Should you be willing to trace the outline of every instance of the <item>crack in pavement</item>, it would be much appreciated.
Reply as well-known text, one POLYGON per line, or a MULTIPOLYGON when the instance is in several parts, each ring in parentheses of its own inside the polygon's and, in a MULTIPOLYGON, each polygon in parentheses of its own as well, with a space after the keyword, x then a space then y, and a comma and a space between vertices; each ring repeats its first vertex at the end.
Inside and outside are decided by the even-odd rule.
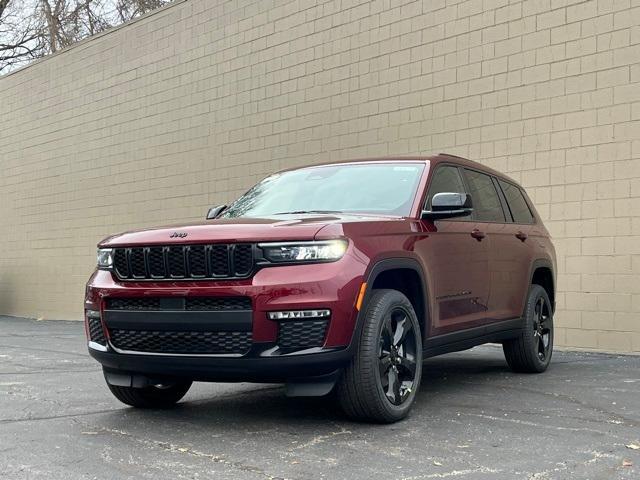
MULTIPOLYGON (((540 417, 540 412, 534 411, 517 410, 494 407, 494 410, 498 413, 515 416, 520 415, 530 417, 540 417)), ((599 425, 603 423, 603 420, 596 418, 589 418, 582 416, 563 414, 561 418, 584 423, 595 424, 599 425)), ((455 403, 448 403, 446 407, 456 410, 466 409, 469 410, 481 410, 476 405, 455 403)), ((630 426, 619 420, 608 418, 605 423, 626 426, 630 426)), ((547 415, 542 418, 552 419, 554 415, 547 415)))
POLYGON ((76 333, 65 333, 43 334, 34 333, 28 334, 3 333, 2 337, 25 338, 29 339, 34 338, 45 338, 49 339, 54 338, 62 339, 71 338, 82 338, 82 334, 76 333))
POLYGON ((494 421, 506 422, 545 429, 560 431, 585 432, 595 433, 612 438, 623 440, 622 438, 609 432, 605 432, 600 430, 583 427, 568 427, 547 425, 525 420, 514 419, 510 418, 498 417, 490 415, 460 412, 460 415, 468 416, 486 419, 494 421))
POLYGON ((114 412, 120 410, 118 407, 113 409, 109 409, 101 410, 90 412, 85 412, 73 414, 68 414, 47 416, 35 417, 12 419, 0 419, 0 424, 10 424, 52 420, 88 416, 105 413, 109 413, 114 412))
MULTIPOLYGON (((523 392, 545 396, 547 397, 561 400, 578 405, 586 409, 589 409, 603 415, 614 417, 625 422, 631 426, 635 426, 640 427, 640 422, 634 419, 631 419, 618 413, 612 412, 601 407, 595 406, 582 401, 570 395, 553 392, 546 392, 515 385, 494 384, 496 388, 501 388, 509 390, 518 390, 523 392)), ((459 383, 473 383, 463 381, 459 383)))
POLYGON ((8 345, 0 344, 0 348, 5 348, 22 351, 25 350, 40 352, 47 353, 53 353, 57 354, 78 356, 84 358, 88 359, 90 358, 88 353, 83 353, 68 351, 63 351, 47 349, 38 348, 21 346, 8 345))
MULTIPOLYGON (((290 452, 307 448, 322 443, 339 435, 351 435, 353 432, 344 428, 345 427, 340 427, 340 431, 330 432, 329 434, 319 435, 314 437, 309 441, 302 444, 289 449, 289 453, 290 452)), ((338 426, 334 421, 334 426, 338 428, 338 426)))
POLYGON ((269 480, 291 480, 286 477, 270 474, 260 467, 249 465, 237 460, 232 460, 225 457, 225 455, 218 455, 204 452, 187 447, 183 447, 167 442, 142 438, 128 432, 121 430, 104 427, 97 427, 86 423, 76 422, 84 427, 92 428, 96 430, 100 433, 107 433, 113 435, 125 436, 146 448, 159 448, 174 453, 183 454, 209 460, 215 463, 220 464, 245 473, 253 473, 261 476, 269 480))
MULTIPOLYGON (((58 373, 91 373, 96 372, 100 370, 99 368, 94 368, 90 370, 69 370, 54 368, 43 368, 39 371, 12 372, 0 372, 0 375, 14 375, 18 376, 23 375, 36 375, 49 374, 53 372, 58 373)), ((17 366, 23 366, 26 368, 32 368, 22 365, 17 366)))
POLYGON ((402 477, 401 480, 424 480, 436 478, 443 478, 458 477, 481 473, 495 474, 501 472, 501 470, 489 468, 490 467, 480 467, 472 469, 456 470, 447 472, 426 474, 415 476, 406 477, 402 477))

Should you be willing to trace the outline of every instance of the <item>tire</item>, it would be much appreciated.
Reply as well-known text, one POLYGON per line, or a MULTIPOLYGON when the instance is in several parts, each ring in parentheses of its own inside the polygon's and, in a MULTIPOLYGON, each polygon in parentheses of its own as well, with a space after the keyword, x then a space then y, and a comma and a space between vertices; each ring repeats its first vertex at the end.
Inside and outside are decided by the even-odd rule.
POLYGON ((539 285, 534 284, 530 287, 526 305, 522 330, 519 336, 514 339, 503 342, 503 349, 507 363, 514 372, 525 373, 542 373, 548 368, 553 352, 554 331, 553 326, 553 312, 551 303, 545 289, 539 285))
POLYGON ((113 395, 124 404, 137 408, 148 409, 164 409, 173 407, 178 401, 182 399, 192 384, 190 380, 181 382, 159 386, 150 386, 142 388, 138 388, 117 386, 106 383, 113 395))
POLYGON ((355 354, 337 384, 336 395, 340 405, 347 416, 355 420, 383 423, 391 423, 402 419, 408 415, 419 389, 422 370, 422 341, 420 327, 412 305, 405 295, 395 290, 374 290, 368 303, 363 325, 355 354))

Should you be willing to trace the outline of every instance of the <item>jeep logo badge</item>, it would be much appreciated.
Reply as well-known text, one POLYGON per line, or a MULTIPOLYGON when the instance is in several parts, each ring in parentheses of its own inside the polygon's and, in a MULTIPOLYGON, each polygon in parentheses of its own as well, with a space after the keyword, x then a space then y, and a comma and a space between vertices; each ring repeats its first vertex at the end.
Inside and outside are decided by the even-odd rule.
POLYGON ((188 234, 185 232, 173 232, 170 236, 170 238, 185 238, 188 234))

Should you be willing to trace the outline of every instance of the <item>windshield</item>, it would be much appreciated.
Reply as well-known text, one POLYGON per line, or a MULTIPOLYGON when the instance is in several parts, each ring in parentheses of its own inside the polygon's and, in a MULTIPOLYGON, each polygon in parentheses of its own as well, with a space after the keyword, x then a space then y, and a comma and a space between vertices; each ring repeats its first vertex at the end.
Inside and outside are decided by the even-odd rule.
POLYGON ((422 163, 391 163, 346 164, 305 168, 273 175, 260 182, 230 206, 220 217, 224 218, 247 217, 266 217, 291 213, 368 213, 403 216, 408 216, 415 196, 420 177, 424 168, 422 163))

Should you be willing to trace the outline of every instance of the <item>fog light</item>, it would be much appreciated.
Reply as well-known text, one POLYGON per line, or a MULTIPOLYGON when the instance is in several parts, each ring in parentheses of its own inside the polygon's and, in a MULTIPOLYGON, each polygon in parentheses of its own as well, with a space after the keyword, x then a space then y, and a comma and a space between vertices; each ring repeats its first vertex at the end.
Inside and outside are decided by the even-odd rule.
POLYGON ((92 319, 100 319, 100 313, 99 311, 91 310, 86 310, 86 314, 87 318, 92 319))
POLYGON ((330 310, 326 309, 321 309, 319 310, 304 310, 284 311, 268 312, 267 314, 269 319, 274 320, 304 319, 309 318, 325 318, 330 316, 330 310))

